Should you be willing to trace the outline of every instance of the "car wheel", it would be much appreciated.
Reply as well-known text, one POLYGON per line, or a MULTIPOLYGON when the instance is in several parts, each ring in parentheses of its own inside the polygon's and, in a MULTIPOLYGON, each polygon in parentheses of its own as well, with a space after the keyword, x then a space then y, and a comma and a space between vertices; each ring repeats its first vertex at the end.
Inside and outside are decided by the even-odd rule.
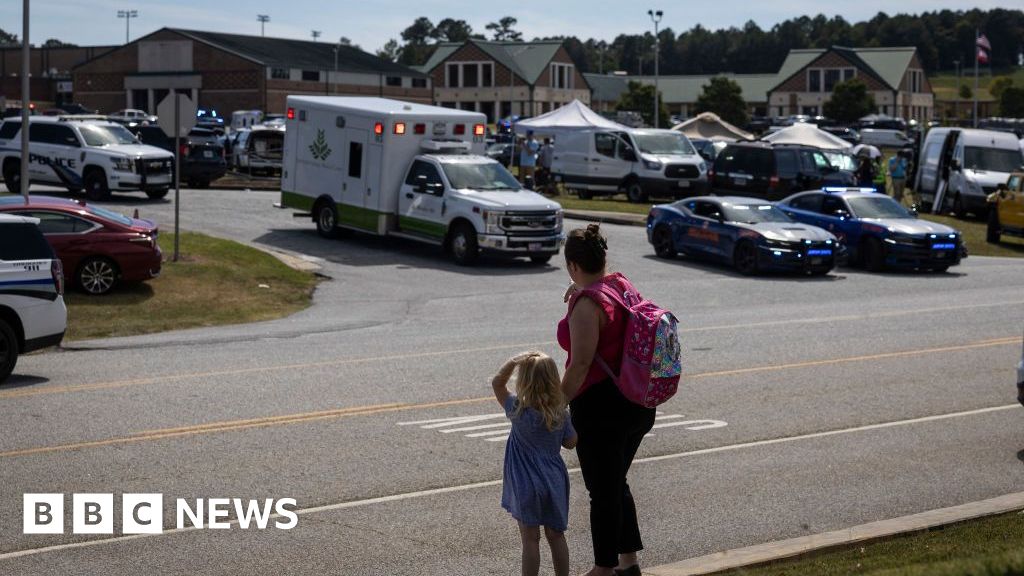
POLYGON ((21 194, 20 162, 14 160, 10 160, 4 164, 3 175, 5 186, 11 194, 21 194))
POLYGON ((333 202, 321 200, 317 205, 314 214, 318 234, 325 238, 337 238, 337 216, 336 207, 333 202))
POLYGON ((110 259, 99 257, 86 259, 79 267, 76 278, 79 287, 85 292, 91 295, 101 295, 109 293, 116 285, 118 274, 116 265, 110 259))
POLYGON ((550 255, 544 255, 542 256, 531 256, 530 259, 534 264, 542 265, 546 264, 551 260, 552 256, 550 255))
POLYGON ((453 231, 450 243, 452 253, 456 263, 463 266, 468 266, 474 264, 479 255, 479 250, 476 231, 467 224, 461 224, 453 231))
POLYGON ((669 259, 674 258, 677 254, 672 237, 671 230, 667 225, 662 224, 657 226, 654 230, 652 236, 652 242, 657 256, 662 258, 669 259))
POLYGON ((999 243, 1001 238, 1001 232, 999 224, 998 208, 993 206, 989 210, 987 221, 986 240, 989 243, 999 243))
POLYGON ((102 170, 96 169, 92 169, 85 175, 84 184, 86 196, 89 200, 96 201, 100 201, 109 199, 111 195, 105 175, 102 170))
POLYGON ((159 189, 151 190, 146 190, 145 192, 148 198, 153 199, 162 199, 168 194, 169 190, 168 188, 163 188, 159 189))
POLYGON ((6 321, 0 319, 0 384, 13 372, 16 365, 19 351, 17 338, 13 329, 6 321))
POLYGON ((593 198, 593 194, 590 190, 582 189, 577 189, 577 195, 580 200, 589 200, 593 198))
POLYGON ((734 250, 733 259, 733 264, 737 271, 744 275, 753 275, 758 271, 757 254, 757 247, 751 242, 745 241, 738 244, 734 250))
POLYGON ((885 254, 884 247, 878 239, 874 238, 868 238, 863 245, 863 260, 866 270, 874 272, 883 270, 885 266, 885 254))
POLYGON ((646 193, 638 180, 633 180, 626 186, 626 194, 629 201, 635 203, 640 203, 648 201, 648 194, 646 193))

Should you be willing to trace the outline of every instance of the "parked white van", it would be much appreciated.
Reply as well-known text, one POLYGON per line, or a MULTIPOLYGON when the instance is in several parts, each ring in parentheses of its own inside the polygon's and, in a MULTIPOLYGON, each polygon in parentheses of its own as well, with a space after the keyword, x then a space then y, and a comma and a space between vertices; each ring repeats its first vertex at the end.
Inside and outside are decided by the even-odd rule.
POLYGON ((321 236, 332 237, 338 228, 412 239, 445 247, 460 265, 473 264, 482 250, 508 256, 526 256, 541 264, 559 252, 563 242, 561 205, 523 187, 501 164, 483 155, 486 119, 483 114, 380 98, 288 96, 280 205, 310 213, 321 236))
POLYGON ((1006 182, 1010 173, 1024 168, 1024 157, 1017 138, 1011 133, 988 130, 952 128, 931 128, 922 143, 914 189, 921 199, 925 209, 932 206, 941 182, 946 181, 943 206, 952 205, 953 211, 960 215, 969 212, 980 214, 987 212, 987 196, 996 190, 998 185, 1006 182))
POLYGON ((892 129, 864 128, 860 130, 860 144, 870 145, 878 147, 897 148, 912 145, 914 141, 901 131, 892 129))
POLYGON ((553 177, 578 193, 579 197, 586 199, 598 194, 613 194, 624 191, 631 202, 645 202, 651 196, 680 198, 703 193, 707 183, 707 165, 686 136, 677 131, 658 129, 558 131, 556 135, 552 167, 553 177))

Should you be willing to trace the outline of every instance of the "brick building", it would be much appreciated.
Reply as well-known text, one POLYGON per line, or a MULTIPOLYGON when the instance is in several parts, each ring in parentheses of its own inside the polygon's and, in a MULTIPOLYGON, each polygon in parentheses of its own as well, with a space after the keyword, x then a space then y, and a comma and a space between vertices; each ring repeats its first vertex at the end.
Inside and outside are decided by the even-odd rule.
MULTIPOLYGON (((72 70, 75 66, 112 50, 117 46, 68 46, 64 47, 30 47, 30 91, 31 99, 39 109, 44 109, 54 104, 69 103, 74 101, 72 70)), ((0 47, 0 96, 9 101, 21 101, 21 69, 22 49, 18 47, 0 47)))
POLYGON ((780 70, 777 84, 768 91, 769 113, 779 117, 794 114, 823 115, 822 107, 830 98, 835 84, 855 78, 864 82, 875 101, 878 113, 909 120, 926 121, 935 118, 935 97, 914 47, 872 48, 851 48, 835 46, 829 49, 792 50, 780 70))
POLYGON ((440 43, 421 70, 430 76, 433 88, 433 103, 447 107, 482 112, 492 121, 511 115, 534 116, 548 112, 577 99, 589 105, 591 93, 589 85, 560 41, 516 42, 498 42, 472 39, 462 43, 440 43))
MULTIPOLYGON (((751 116, 764 116, 767 112, 767 90, 777 82, 777 74, 740 74, 724 73, 716 75, 679 75, 659 76, 658 83, 661 103, 665 106, 670 115, 686 118, 696 115, 695 107, 699 97, 712 78, 717 77, 725 77, 734 82, 740 87, 742 95, 751 116)), ((600 113, 614 113, 617 104, 621 97, 628 92, 628 84, 632 81, 654 86, 655 80, 653 76, 633 76, 610 74, 584 74, 585 78, 593 89, 592 108, 600 113)))
POLYGON ((349 46, 298 40, 163 28, 79 65, 73 71, 76 98, 86 106, 109 112, 124 108, 137 108, 153 112, 160 101, 172 90, 187 94, 202 108, 213 109, 224 115, 239 109, 259 109, 271 113, 283 113, 287 95, 342 95, 379 96, 425 103, 431 102, 429 79, 424 74, 349 46))

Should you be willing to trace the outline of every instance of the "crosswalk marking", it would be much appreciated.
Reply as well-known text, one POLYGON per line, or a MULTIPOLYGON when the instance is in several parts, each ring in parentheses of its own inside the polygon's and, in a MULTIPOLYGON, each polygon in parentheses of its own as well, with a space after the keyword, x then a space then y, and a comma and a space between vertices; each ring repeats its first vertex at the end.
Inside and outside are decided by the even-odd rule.
POLYGON ((500 423, 480 425, 463 427, 443 430, 439 432, 446 433, 478 430, 482 429, 501 427, 510 427, 510 422, 504 422, 500 423))
POLYGON ((485 437, 486 436, 502 435, 502 434, 507 436, 511 431, 507 429, 505 430, 490 431, 471 433, 473 434, 467 434, 464 436, 471 438, 485 437))

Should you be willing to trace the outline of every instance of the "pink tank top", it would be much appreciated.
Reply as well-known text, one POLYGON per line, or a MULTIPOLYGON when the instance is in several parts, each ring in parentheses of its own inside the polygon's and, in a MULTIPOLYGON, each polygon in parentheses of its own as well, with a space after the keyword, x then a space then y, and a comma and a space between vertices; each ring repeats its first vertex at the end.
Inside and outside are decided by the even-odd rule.
MULTIPOLYGON (((620 273, 614 273, 606 276, 601 280, 576 293, 570 300, 566 316, 557 325, 557 340, 560 346, 569 353, 566 368, 571 360, 571 342, 569 326, 569 315, 576 301, 582 297, 591 298, 603 311, 607 321, 600 333, 596 352, 614 372, 618 373, 621 365, 624 334, 626 325, 626 313, 619 305, 598 289, 600 284, 608 284, 620 293, 627 289, 635 291, 630 282, 620 273)), ((594 384, 610 377, 598 363, 594 361, 577 393, 577 397, 594 384)))

